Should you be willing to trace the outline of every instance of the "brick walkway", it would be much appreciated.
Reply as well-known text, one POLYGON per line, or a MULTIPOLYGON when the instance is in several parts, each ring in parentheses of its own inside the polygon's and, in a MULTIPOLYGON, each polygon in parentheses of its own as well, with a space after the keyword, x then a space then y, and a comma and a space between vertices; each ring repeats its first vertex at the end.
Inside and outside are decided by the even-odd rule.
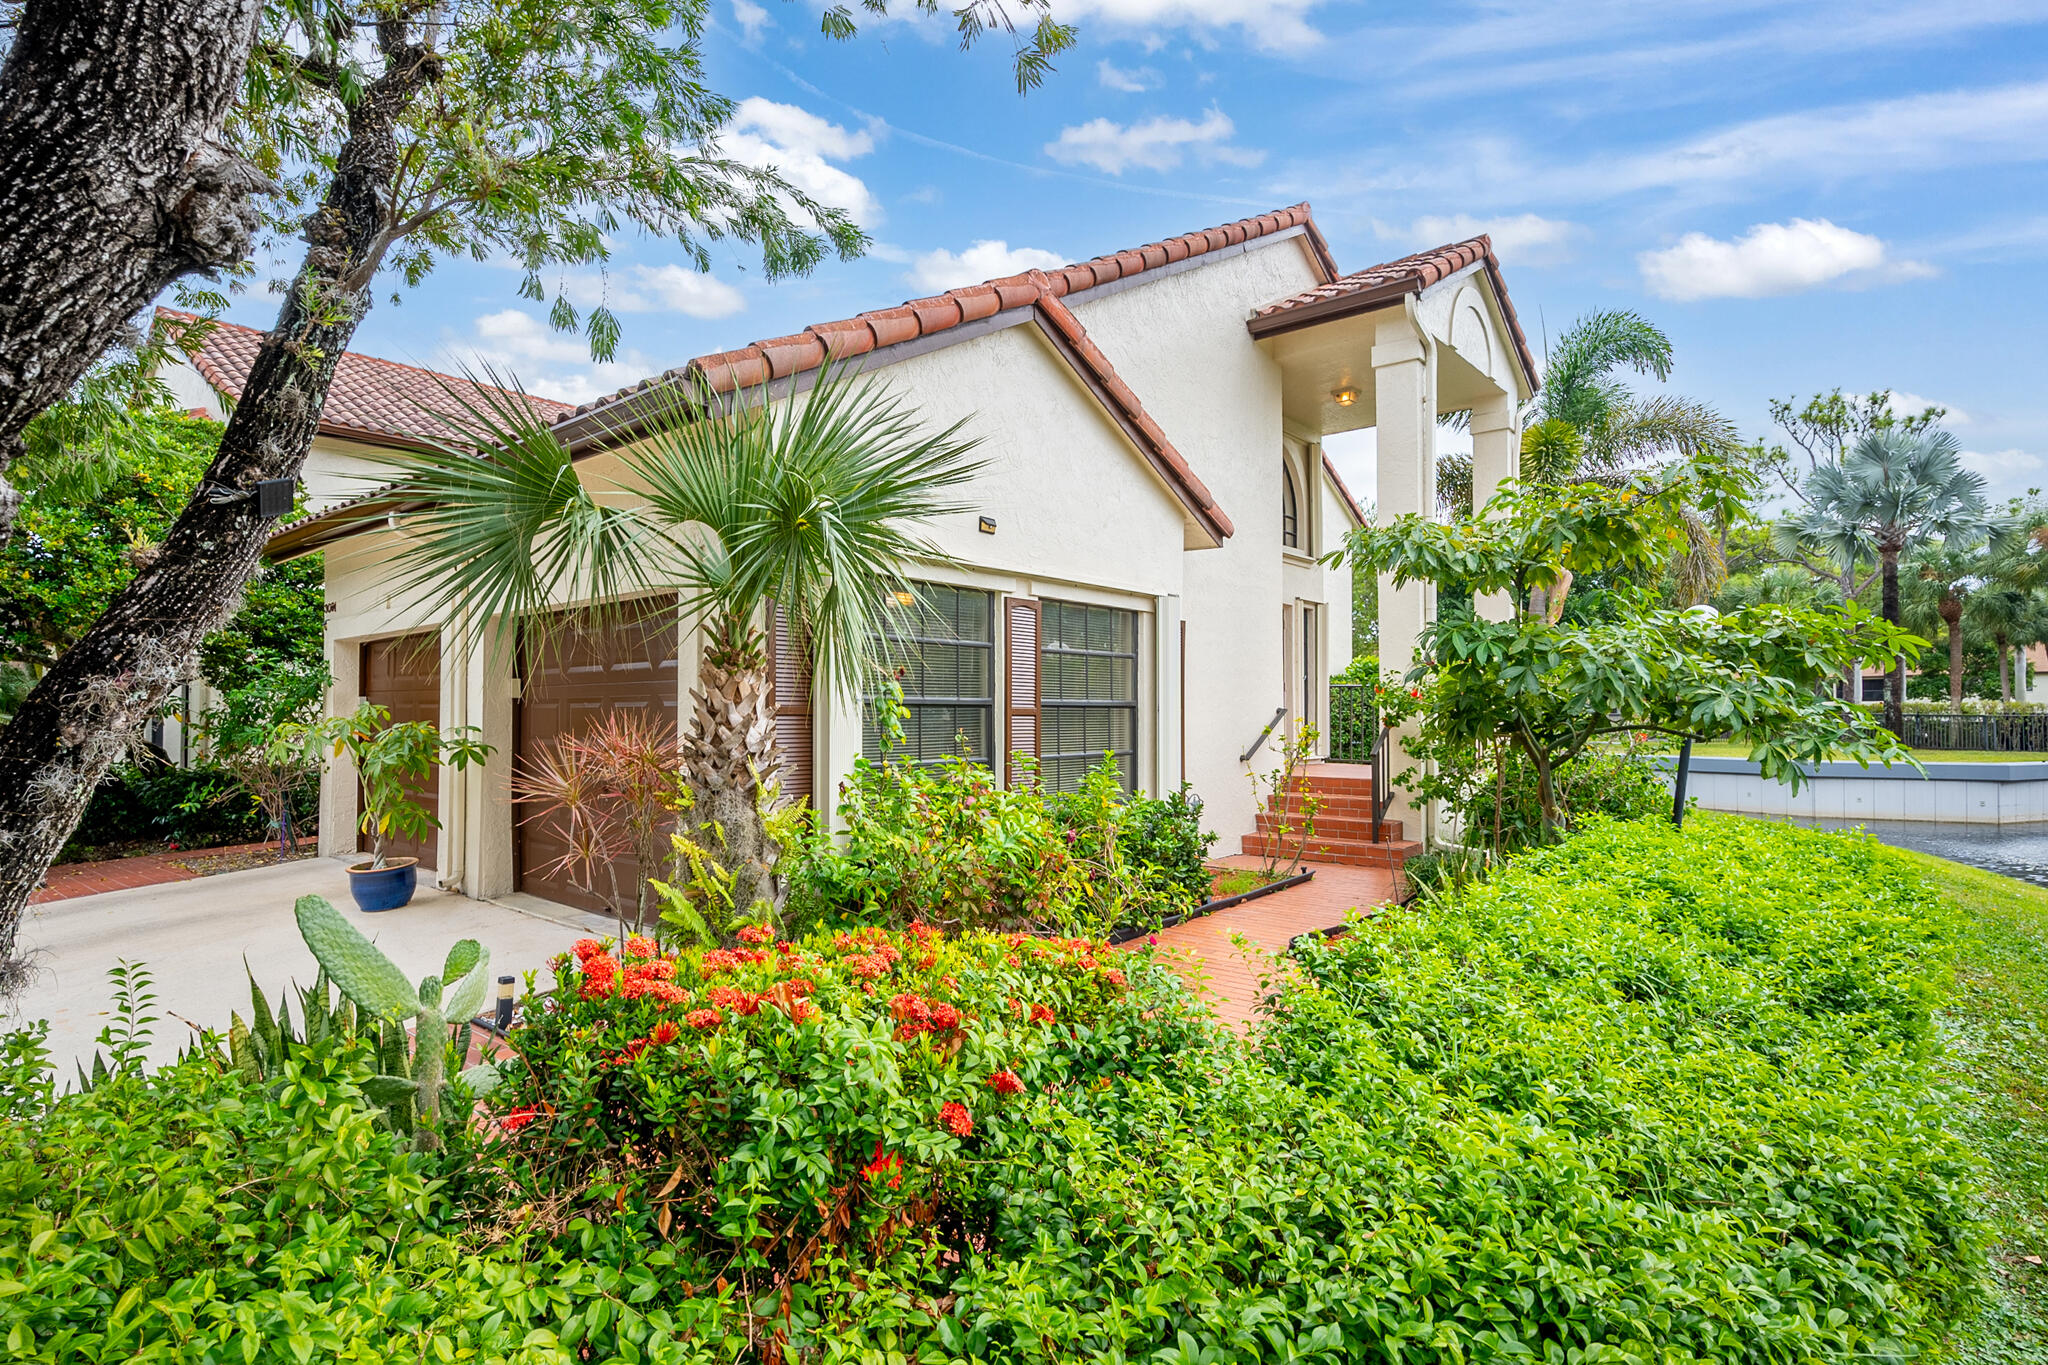
MULTIPOLYGON (((1371 908, 1397 897, 1396 873, 1389 869, 1310 863, 1316 876, 1309 882, 1160 932, 1159 949, 1205 996, 1216 1019, 1243 1034, 1257 1016, 1259 976, 1275 973, 1269 958, 1300 934, 1340 926, 1351 908, 1371 908), (1240 934, 1247 942, 1244 950, 1231 940, 1240 934)), ((1260 866, 1259 858, 1239 855, 1218 860, 1223 866, 1260 866)))
POLYGON ((92 862, 58 865, 49 869, 44 886, 31 895, 31 904, 41 904, 111 891, 193 880, 208 874, 179 864, 214 855, 244 853, 274 848, 274 843, 263 842, 205 849, 182 850, 92 862))

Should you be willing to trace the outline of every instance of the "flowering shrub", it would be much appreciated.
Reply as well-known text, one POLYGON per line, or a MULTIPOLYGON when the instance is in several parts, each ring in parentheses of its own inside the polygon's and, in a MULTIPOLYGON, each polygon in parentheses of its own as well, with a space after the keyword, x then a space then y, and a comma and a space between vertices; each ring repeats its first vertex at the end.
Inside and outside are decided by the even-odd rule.
POLYGON ((1074 793, 1048 794, 1035 784, 1005 787, 989 769, 957 757, 935 765, 857 763, 843 791, 840 834, 819 831, 782 862, 792 887, 791 914, 796 923, 927 923, 950 931, 965 928, 1028 929, 1097 936, 1156 926, 1167 916, 1183 914, 1205 897, 1207 880, 1201 861, 1212 837, 1199 833, 1200 806, 1183 791, 1163 800, 1124 794, 1113 759, 1106 758, 1074 793))
POLYGON ((1161 1059, 1207 1037, 1171 976, 1145 953, 1119 953, 1096 941, 975 932, 955 937, 918 923, 899 933, 876 927, 775 942, 758 929, 735 948, 668 954, 650 939, 584 940, 555 962, 556 986, 537 998, 511 1039, 523 1064, 491 1099, 510 1144, 507 1165, 530 1204, 627 1220, 740 1274, 798 1272, 828 1253, 881 1261, 968 1217, 975 1183, 966 1170, 1030 1139, 1032 1100, 1151 1071, 1161 1059))

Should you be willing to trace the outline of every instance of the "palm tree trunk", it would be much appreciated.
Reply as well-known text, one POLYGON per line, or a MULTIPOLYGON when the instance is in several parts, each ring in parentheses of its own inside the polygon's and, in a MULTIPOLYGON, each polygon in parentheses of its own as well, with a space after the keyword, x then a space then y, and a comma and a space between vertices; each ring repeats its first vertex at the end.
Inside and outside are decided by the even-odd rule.
POLYGON ((2008 703, 2013 700, 2010 678, 2011 648, 2008 638, 2001 634, 1996 636, 2001 702, 2008 703))
POLYGON ((782 759, 777 747, 772 677, 764 638, 747 617, 728 615, 710 626, 702 659, 690 728, 683 745, 683 759, 694 802, 689 818, 697 840, 731 879, 732 915, 749 917, 763 901, 771 915, 780 915, 786 893, 776 869, 782 851, 765 829, 762 792, 779 779, 782 759))
MULTIPOLYGON (((1898 571, 1899 551, 1888 546, 1881 550, 1882 578, 1882 617, 1888 623, 1897 627, 1900 620, 1900 593, 1898 571)), ((1905 687, 1905 660, 1902 654, 1893 659, 1889 674, 1884 705, 1884 725, 1896 735, 1903 735, 1903 702, 1905 687)))
POLYGON ((1964 645, 1960 623, 1960 604, 1952 616, 1945 606, 1942 613, 1947 632, 1949 654, 1948 677, 1950 702, 1953 710, 1960 711, 1962 694, 1964 645))

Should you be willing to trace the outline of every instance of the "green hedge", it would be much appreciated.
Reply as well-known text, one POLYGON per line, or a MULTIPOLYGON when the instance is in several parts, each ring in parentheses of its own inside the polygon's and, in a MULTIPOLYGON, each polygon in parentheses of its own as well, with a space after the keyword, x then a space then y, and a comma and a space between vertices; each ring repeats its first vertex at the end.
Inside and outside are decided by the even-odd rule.
POLYGON ((1177 981, 1138 952, 1110 960, 1091 944, 869 932, 656 963, 643 944, 616 959, 587 944, 538 1018, 529 1069, 491 1103, 509 1131, 421 1165, 361 1118, 358 1063, 328 1046, 303 1055, 300 1076, 273 1095, 219 1075, 206 1060, 55 1103, 0 1103, 0 1301, 13 1357, 49 1360, 220 1360, 297 1358, 720 1361, 1465 1361, 1603 1362, 1905 1360, 1924 1352, 1970 1297, 1976 1253, 1966 1158, 1947 1132, 1930 1019, 1954 926, 1899 859, 1863 838, 1702 816, 1686 826, 1603 822, 1420 912, 1392 912, 1303 957, 1262 1043, 1247 1049, 1191 1020, 1177 981))

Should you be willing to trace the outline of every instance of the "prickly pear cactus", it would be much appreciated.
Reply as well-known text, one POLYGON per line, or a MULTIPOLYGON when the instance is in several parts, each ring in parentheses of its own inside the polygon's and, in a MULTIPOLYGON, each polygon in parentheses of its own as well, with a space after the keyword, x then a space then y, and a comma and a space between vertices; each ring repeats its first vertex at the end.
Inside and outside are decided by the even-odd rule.
POLYGON ((308 895, 298 899, 294 911, 303 940, 326 973, 358 1007, 393 1021, 405 1020, 419 1009, 418 994, 399 969, 323 897, 308 895))

